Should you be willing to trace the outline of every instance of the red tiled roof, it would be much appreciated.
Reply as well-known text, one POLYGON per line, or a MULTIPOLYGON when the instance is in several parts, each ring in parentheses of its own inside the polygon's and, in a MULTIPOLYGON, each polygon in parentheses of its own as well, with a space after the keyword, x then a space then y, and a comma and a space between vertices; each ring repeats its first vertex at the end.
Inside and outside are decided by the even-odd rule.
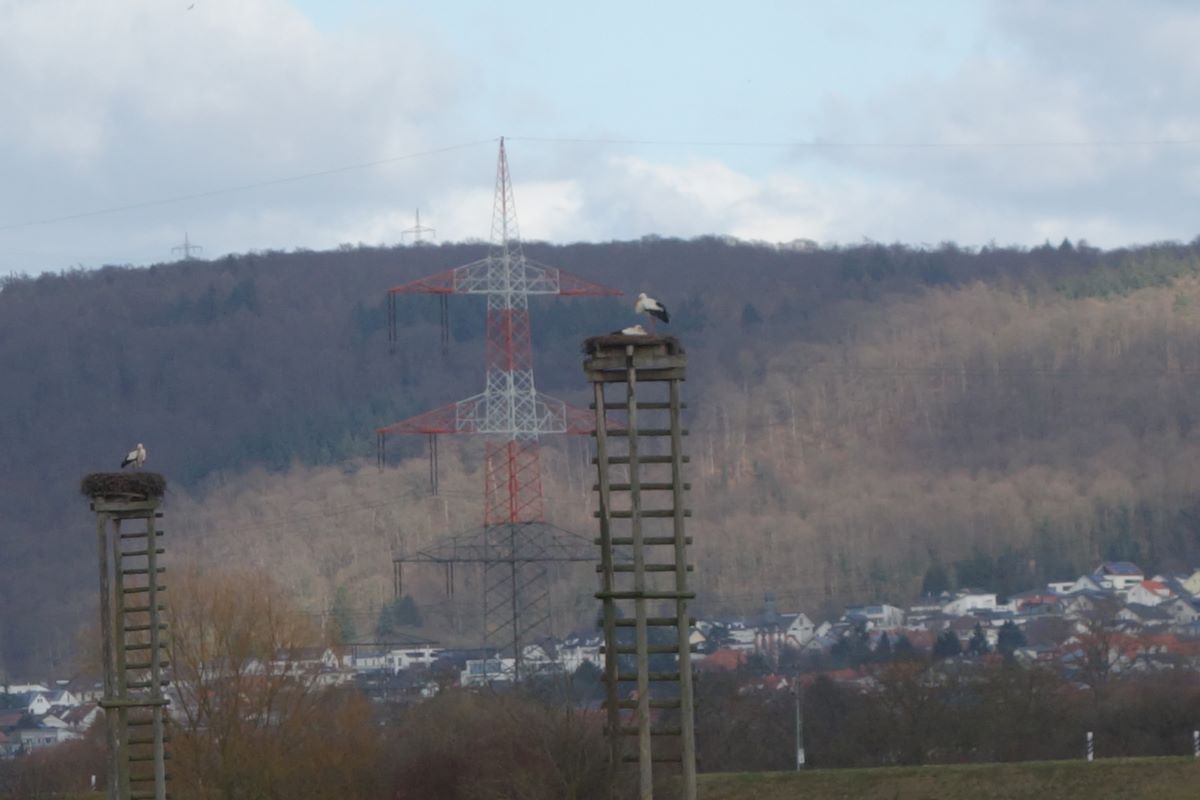
POLYGON ((698 669, 707 669, 736 670, 746 658, 742 652, 728 648, 721 648, 701 659, 697 660, 696 665, 698 669))

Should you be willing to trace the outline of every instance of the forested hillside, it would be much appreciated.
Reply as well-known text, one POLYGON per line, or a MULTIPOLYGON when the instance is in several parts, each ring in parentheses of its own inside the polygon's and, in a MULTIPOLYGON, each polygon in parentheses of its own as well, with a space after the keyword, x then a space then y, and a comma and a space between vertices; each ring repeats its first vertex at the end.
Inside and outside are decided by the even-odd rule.
MULTIPOLYGON (((701 605, 708 610, 748 608, 760 602, 763 587, 812 613, 848 599, 902 599, 944 580, 1005 590, 1072 573, 1100 556, 1135 558, 1152 570, 1200 564, 1200 451, 1200 245, 1164 245, 1104 252, 1082 246, 924 250, 870 244, 838 249, 782 249, 709 239, 525 246, 529 256, 629 292, 648 291, 668 303, 691 358, 689 387, 701 605)), ((396 445, 388 471, 374 471, 374 427, 479 391, 482 374, 482 304, 452 297, 449 357, 438 350, 437 302, 416 296, 400 302, 399 347, 389 355, 383 297, 385 287, 477 259, 481 244, 434 247, 346 248, 336 252, 259 253, 225 259, 7 280, 0 296, 0 664, 11 674, 66 660, 78 629, 92 620, 94 540, 77 479, 86 471, 115 468, 128 446, 144 441, 153 467, 169 476, 175 552, 194 558, 248 558, 269 565, 316 611, 327 609, 339 592, 365 614, 389 589, 388 553, 397 540, 416 545, 478 522, 477 441, 444 447, 442 498, 423 497, 419 442, 396 445)), ((584 397, 578 341, 633 321, 628 299, 544 299, 532 311, 540 387, 570 400, 584 397)), ((560 524, 587 530, 590 483, 582 443, 549 451, 549 509, 560 524)))

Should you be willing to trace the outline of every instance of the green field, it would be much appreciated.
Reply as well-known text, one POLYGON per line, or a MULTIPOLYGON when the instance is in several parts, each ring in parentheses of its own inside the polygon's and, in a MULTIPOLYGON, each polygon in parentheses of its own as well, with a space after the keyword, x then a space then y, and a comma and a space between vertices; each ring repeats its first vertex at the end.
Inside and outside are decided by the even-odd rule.
POLYGON ((1132 758, 1085 761, 1070 761, 857 769, 815 770, 802 772, 746 773, 717 773, 700 775, 701 800, 936 800, 963 798, 971 800, 1193 800, 1200 798, 1200 760, 1189 758, 1132 758))

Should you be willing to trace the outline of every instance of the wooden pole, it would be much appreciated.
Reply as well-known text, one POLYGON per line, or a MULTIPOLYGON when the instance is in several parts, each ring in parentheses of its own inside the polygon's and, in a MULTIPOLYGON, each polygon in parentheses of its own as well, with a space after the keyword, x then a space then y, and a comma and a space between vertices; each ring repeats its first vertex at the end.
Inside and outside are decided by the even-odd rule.
POLYGON ((597 382, 593 384, 596 413, 596 428, 599 504, 599 528, 601 555, 603 632, 606 656, 605 660, 606 712, 609 732, 610 768, 614 774, 620 765, 621 751, 620 741, 621 735, 618 682, 618 662, 615 621, 616 617, 615 601, 612 596, 615 588, 610 518, 610 478, 608 466, 607 414, 605 401, 604 384, 597 382))
POLYGON ((161 675, 161 642, 159 600, 158 593, 157 536, 154 511, 146 516, 146 541, 150 638, 150 682, 149 693, 151 701, 155 703, 151 708, 153 745, 155 800, 166 800, 164 721, 163 717, 164 707, 161 703, 163 699, 161 675))
POLYGON ((696 800, 697 790, 692 673, 690 662, 690 621, 687 601, 684 596, 688 593, 684 484, 682 470, 683 453, 679 380, 669 380, 669 412, 670 416, 674 554, 676 589, 679 595, 676 601, 676 626, 678 637, 678 667, 679 671, 682 777, 682 792, 684 800, 696 800))
POLYGON ((117 747, 118 770, 120 791, 119 797, 128 798, 130 793, 128 703, 129 698, 127 686, 125 613, 123 609, 127 595, 124 589, 124 580, 121 551, 121 517, 115 517, 111 543, 112 549, 115 607, 113 636, 116 654, 116 693, 118 726, 117 747))
POLYGON ((626 345, 626 361, 629 481, 630 512, 632 544, 637 674, 637 721, 639 756, 639 792, 642 800, 653 800, 653 764, 650 709, 648 642, 644 546, 641 515, 640 472, 638 445, 637 372, 634 359, 634 345, 626 345))
POLYGON ((101 621, 103 671, 104 705, 108 751, 108 800, 120 800, 120 769, 118 757, 118 719, 114 708, 106 704, 116 698, 113 637, 113 606, 110 585, 110 579, 108 532, 111 519, 107 513, 97 512, 97 530, 100 596, 99 600, 101 621))

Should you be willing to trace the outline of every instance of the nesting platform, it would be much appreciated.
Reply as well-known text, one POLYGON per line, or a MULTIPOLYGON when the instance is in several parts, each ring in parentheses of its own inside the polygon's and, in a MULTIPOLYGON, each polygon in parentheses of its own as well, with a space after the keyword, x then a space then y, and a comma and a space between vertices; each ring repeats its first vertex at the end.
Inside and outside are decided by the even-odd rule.
POLYGON ((137 472, 105 472, 88 474, 81 480, 81 493, 94 499, 123 500, 147 500, 161 497, 165 494, 167 483, 163 475, 153 472, 135 471, 137 472))
POLYGON ((607 383, 626 382, 629 378, 628 370, 635 369, 640 381, 673 381, 685 379, 686 365, 686 356, 679 340, 672 336, 611 334, 585 339, 582 350, 587 357, 584 363, 584 370, 589 380, 595 383, 607 383))

